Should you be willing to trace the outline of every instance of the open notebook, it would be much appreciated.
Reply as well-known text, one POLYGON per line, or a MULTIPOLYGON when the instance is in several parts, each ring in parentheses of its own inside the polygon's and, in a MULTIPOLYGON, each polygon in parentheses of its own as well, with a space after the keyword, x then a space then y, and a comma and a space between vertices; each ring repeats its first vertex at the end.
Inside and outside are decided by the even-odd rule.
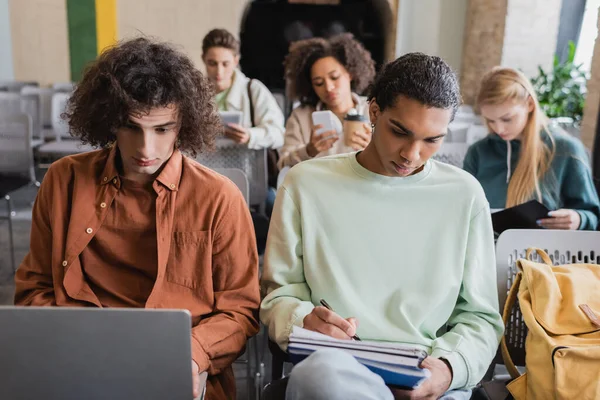
POLYGON ((429 370, 419 368, 420 363, 428 355, 425 351, 408 346, 395 343, 345 340, 340 340, 295 326, 289 339, 288 352, 293 363, 299 362, 316 350, 328 348, 336 348, 347 352, 354 356, 358 361, 383 378, 386 384, 412 389, 416 388, 431 375, 429 370))

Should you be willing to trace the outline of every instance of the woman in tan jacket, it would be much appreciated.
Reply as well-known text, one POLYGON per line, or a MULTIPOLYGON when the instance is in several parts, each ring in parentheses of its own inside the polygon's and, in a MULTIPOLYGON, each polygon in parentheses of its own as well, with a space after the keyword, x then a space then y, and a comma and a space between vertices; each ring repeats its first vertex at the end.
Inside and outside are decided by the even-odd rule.
POLYGON ((286 79, 289 83, 289 93, 292 100, 300 102, 300 106, 294 109, 287 122, 283 146, 280 150, 279 168, 290 167, 300 162, 311 158, 360 150, 367 146, 371 138, 371 125, 367 124, 353 135, 352 146, 345 146, 343 140, 333 132, 314 133, 317 129, 312 123, 312 112, 323 110, 331 110, 341 121, 352 108, 360 114, 368 117, 368 105, 365 99, 358 96, 356 92, 360 93, 369 85, 375 74, 374 63, 369 52, 349 34, 342 34, 329 39, 315 38, 299 41, 293 44, 285 60, 286 79))

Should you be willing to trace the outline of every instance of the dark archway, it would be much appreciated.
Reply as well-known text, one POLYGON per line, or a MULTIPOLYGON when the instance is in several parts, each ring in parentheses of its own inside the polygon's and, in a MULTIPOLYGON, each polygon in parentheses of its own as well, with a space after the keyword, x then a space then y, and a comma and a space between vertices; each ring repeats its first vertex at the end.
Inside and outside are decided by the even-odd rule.
POLYGON ((241 67, 245 74, 261 81, 272 90, 281 92, 285 89, 283 61, 291 42, 312 37, 325 37, 344 32, 350 32, 368 49, 379 68, 385 61, 386 51, 393 21, 392 13, 387 0, 340 0, 340 5, 291 4, 286 0, 254 0, 248 4, 243 17, 240 30, 241 50, 241 67))

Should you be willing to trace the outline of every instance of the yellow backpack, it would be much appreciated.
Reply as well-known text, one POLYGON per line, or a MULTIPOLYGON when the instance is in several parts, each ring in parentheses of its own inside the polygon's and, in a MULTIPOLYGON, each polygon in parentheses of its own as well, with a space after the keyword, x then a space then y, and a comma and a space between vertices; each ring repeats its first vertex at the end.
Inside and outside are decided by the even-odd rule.
POLYGON ((526 356, 526 374, 520 375, 509 354, 505 338, 501 342, 502 354, 508 371, 514 379, 507 387, 516 400, 567 400, 600 399, 600 266, 592 264, 576 264, 553 266, 551 260, 543 250, 532 248, 527 250, 526 259, 517 260, 519 270, 508 296, 502 315, 506 326, 518 294, 519 306, 525 323, 529 331, 525 340, 526 356), (530 255, 536 251, 544 263, 530 261, 530 255))

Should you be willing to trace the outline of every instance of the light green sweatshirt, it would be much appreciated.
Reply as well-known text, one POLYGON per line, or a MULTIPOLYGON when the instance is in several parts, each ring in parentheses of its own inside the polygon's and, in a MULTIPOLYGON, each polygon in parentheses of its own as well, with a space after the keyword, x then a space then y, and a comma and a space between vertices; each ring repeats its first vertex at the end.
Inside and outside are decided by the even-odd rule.
POLYGON ((388 177, 372 173, 357 162, 355 152, 302 162, 289 171, 277 197, 270 225, 262 284, 265 296, 260 311, 262 322, 269 327, 269 336, 285 349, 293 325, 302 326, 304 317, 324 298, 343 318, 355 317, 359 320, 358 335, 364 340, 389 341, 415 345, 450 362, 454 374, 451 389, 473 387, 483 376, 496 352, 504 328, 498 309, 493 232, 488 204, 480 184, 470 175, 455 167, 430 160, 420 173, 407 177, 388 177))

